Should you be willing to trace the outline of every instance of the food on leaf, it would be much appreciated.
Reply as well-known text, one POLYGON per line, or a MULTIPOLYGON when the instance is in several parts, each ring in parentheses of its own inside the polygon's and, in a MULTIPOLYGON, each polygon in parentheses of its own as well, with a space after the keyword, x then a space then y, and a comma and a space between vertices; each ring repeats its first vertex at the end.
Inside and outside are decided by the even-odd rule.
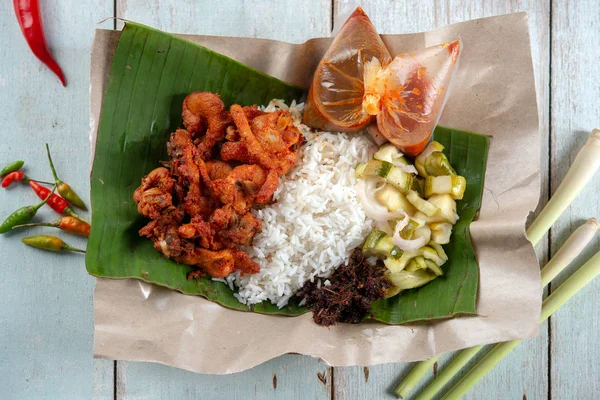
POLYGON ((398 149, 390 144, 383 145, 373 154, 374 159, 358 165, 355 169, 355 176, 361 180, 356 186, 358 195, 368 215, 377 221, 378 229, 374 229, 366 238, 362 250, 366 256, 382 259, 388 271, 386 275, 393 285, 386 291, 385 298, 393 297, 404 290, 419 287, 444 274, 441 267, 449 259, 441 245, 449 243, 453 225, 458 221, 456 199, 462 199, 466 186, 466 179, 458 175, 442 152, 445 148, 439 143, 433 140, 415 160, 420 176, 411 177, 411 185, 406 194, 389 177, 396 164, 414 168, 398 149), (426 165, 436 166, 427 171, 426 165), (437 175, 438 171, 447 174, 437 175))

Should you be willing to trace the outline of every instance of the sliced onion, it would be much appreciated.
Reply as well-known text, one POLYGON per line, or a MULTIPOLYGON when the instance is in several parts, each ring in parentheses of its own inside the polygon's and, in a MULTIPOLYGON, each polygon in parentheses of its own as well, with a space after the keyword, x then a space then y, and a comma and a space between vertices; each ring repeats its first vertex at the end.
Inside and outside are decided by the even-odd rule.
POLYGON ((405 164, 399 161, 393 160, 392 159, 392 164, 402 170, 402 171, 407 173, 418 174, 418 172, 414 166, 415 165, 409 164, 405 164))
POLYGON ((355 187, 357 196, 367 216, 376 221, 390 221, 407 215, 402 209, 394 212, 389 212, 387 208, 379 203, 374 196, 377 191, 381 189, 376 187, 379 182, 375 179, 368 179, 365 181, 359 181, 355 187))
POLYGON ((407 251, 416 250, 424 246, 427 242, 425 236, 420 236, 414 239, 410 240, 403 239, 400 235, 400 232, 408 223, 409 218, 407 217, 397 223, 392 240, 393 243, 403 251, 407 251))
POLYGON ((380 221, 376 221, 376 225, 379 230, 389 235, 389 236, 393 236, 393 232, 389 222, 380 221))

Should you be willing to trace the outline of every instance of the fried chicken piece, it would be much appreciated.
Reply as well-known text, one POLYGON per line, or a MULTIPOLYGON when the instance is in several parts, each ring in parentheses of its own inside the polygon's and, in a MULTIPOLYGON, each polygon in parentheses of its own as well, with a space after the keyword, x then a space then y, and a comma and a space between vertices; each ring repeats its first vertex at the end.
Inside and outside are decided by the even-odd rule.
POLYGON ((200 155, 203 159, 207 160, 211 158, 211 152, 213 147, 224 139, 226 127, 231 124, 231 119, 225 108, 225 106, 218 94, 207 92, 196 92, 189 95, 184 99, 182 115, 184 125, 189 132, 193 134, 200 132, 203 126, 203 121, 206 121, 207 129, 205 135, 201 138, 197 148, 200 155))
POLYGON ((222 243, 227 247, 232 247, 236 245, 241 245, 250 246, 255 235, 261 232, 262 228, 262 221, 249 212, 239 215, 230 204, 225 206, 216 210, 211 217, 210 221, 217 231, 222 243))
POLYGON ((225 161, 238 161, 243 163, 248 164, 252 163, 252 159, 244 143, 239 141, 233 142, 226 142, 222 145, 220 153, 221 159, 225 161))
POLYGON ((288 112, 280 110, 275 112, 264 114, 253 119, 251 123, 251 129, 262 149, 269 153, 281 153, 288 150, 300 140, 301 135, 299 131, 293 124, 293 119, 288 112))
MULTIPOLYGON (((175 261, 183 264, 192 265, 200 268, 214 278, 223 278, 236 270, 234 255, 231 249, 227 249, 218 251, 213 251, 197 247, 192 251, 181 255, 174 258, 175 261)), ((188 279, 192 278, 196 275, 192 274, 188 275, 188 279)))
POLYGON ((231 205, 238 213, 242 214, 249 210, 254 203, 264 204, 270 200, 278 184, 278 178, 275 172, 268 172, 263 168, 257 165, 241 165, 234 168, 228 176, 224 179, 219 179, 212 182, 214 193, 222 203, 231 205))
POLYGON ((203 188, 201 183, 199 167, 196 162, 199 157, 197 148, 192 142, 190 133, 185 130, 179 129, 172 134, 170 140, 167 145, 168 153, 172 158, 171 163, 171 172, 179 178, 176 187, 177 198, 184 204, 184 209, 192 218, 199 214, 207 219, 218 206, 218 204, 209 194, 203 192, 203 188), (184 196, 185 188, 188 188, 184 196))
POLYGON ((234 260, 234 264, 236 269, 240 269, 244 274, 254 274, 260 272, 260 265, 252 260, 247 253, 241 250, 237 249, 232 249, 234 260))
POLYGON ((216 237, 216 231, 210 223, 203 220, 201 216, 196 216, 187 224, 181 225, 178 229, 178 233, 182 238, 189 239, 198 239, 200 246, 207 249, 214 250, 221 250, 223 247, 216 237))
POLYGON ((178 227, 183 219, 185 213, 178 207, 171 206, 163 211, 159 217, 151 221, 139 231, 140 236, 150 238, 153 242, 155 248, 159 251, 167 258, 176 257, 190 250, 190 244, 182 240, 178 232, 178 227))
POLYGON ((157 188, 152 188, 142 192, 135 191, 134 198, 137 205, 138 212, 148 218, 155 219, 159 217, 163 209, 172 206, 172 195, 157 188))
MULTIPOLYGON (((240 136, 240 141, 246 148, 249 159, 252 163, 258 164, 267 169, 276 171, 279 177, 283 175, 295 164, 298 156, 296 147, 297 143, 304 139, 292 122, 288 112, 282 111, 276 112, 273 118, 268 114, 254 118, 253 125, 257 128, 254 133, 241 106, 233 104, 230 110, 231 114, 240 136)), ((243 155, 242 149, 228 146, 225 156, 231 160, 237 154, 243 155)))
POLYGON ((172 205, 172 197, 171 193, 174 189, 175 181, 170 175, 169 171, 166 168, 160 167, 152 171, 142 179, 141 185, 135 190, 133 198, 140 214, 152 219, 158 218, 162 210, 172 205))
POLYGON ((261 110, 260 109, 257 105, 253 105, 251 106, 245 106, 244 105, 243 110, 249 122, 251 122, 257 117, 267 114, 267 113, 261 110))
POLYGON ((221 161, 206 161, 205 164, 208 176, 211 181, 218 179, 223 179, 227 177, 227 175, 234 169, 230 165, 225 162, 221 161))

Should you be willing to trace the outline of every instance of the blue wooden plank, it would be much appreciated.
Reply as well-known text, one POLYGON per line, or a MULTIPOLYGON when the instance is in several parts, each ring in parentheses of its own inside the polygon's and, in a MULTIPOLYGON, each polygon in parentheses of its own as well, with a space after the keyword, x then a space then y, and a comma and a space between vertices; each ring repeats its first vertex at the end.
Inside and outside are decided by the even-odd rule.
MULTIPOLYGON (((600 34, 597 24, 600 19, 600 6, 596 0, 574 2, 554 1, 552 24, 552 141, 553 145, 552 160, 552 191, 556 190, 580 148, 586 141, 591 129, 600 127, 600 109, 597 104, 600 97, 600 77, 597 70, 600 49, 597 45, 600 34)), ((600 399, 600 348, 596 334, 600 329, 600 281, 596 280, 590 284, 551 317, 552 397, 556 399, 600 399)), ((552 247, 553 253, 583 221, 591 217, 600 218, 600 204, 597 197, 600 192, 600 175, 598 173, 552 228, 552 247)), ((594 254, 600 250, 600 237, 596 237, 570 269, 555 280, 554 289, 594 254)))
MULTIPOLYGON (((41 233, 53 233, 66 239, 75 246, 85 247, 85 240, 42 228, 0 237, 0 258, 2 262, 2 278, 0 282, 0 341, 2 352, 0 359, 0 386, 3 398, 92 398, 95 364, 92 357, 93 312, 92 307, 93 279, 87 275, 82 254, 53 254, 26 247, 20 242, 20 237, 41 233)), ((3 44, 0 48, 0 106, 3 124, 0 164, 19 158, 26 161, 26 172, 35 178, 49 180, 51 176, 45 156, 44 142, 48 142, 54 153, 56 166, 65 180, 69 182, 88 200, 89 185, 88 170, 89 155, 88 122, 89 51, 95 22, 113 13, 112 3, 104 2, 84 3, 74 0, 42 3, 46 35, 52 50, 67 76, 68 88, 63 88, 54 75, 33 56, 22 36, 14 16, 12 2, 0 2, 0 30, 3 44)), ((0 191, 0 219, 18 207, 38 202, 37 198, 25 184, 0 191)), ((54 220, 58 216, 45 206, 35 220, 54 220)), ((109 398, 99 391, 97 398, 109 398)), ((98 364, 99 371, 105 366, 98 364)))
POLYGON ((202 375, 157 364, 132 362, 119 362, 117 369, 117 398, 125 400, 158 399, 238 399, 242 400, 251 399, 330 399, 331 381, 331 370, 324 363, 308 357, 292 355, 285 355, 247 371, 230 375, 202 375))

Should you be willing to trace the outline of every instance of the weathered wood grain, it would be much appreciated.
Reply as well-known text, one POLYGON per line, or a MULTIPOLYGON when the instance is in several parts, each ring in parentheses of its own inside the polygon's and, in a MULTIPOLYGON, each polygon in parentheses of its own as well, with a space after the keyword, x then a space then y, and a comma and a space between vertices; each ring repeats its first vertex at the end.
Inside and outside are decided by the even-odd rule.
MULTIPOLYGON (((552 17, 552 74, 551 78, 552 132, 551 186, 553 192, 558 187, 577 153, 586 141, 591 129, 600 127, 600 76, 598 72, 599 49, 597 44, 600 37, 600 4, 593 0, 581 1, 554 1, 552 17)), ((600 281, 596 280, 568 303, 551 318, 551 379, 552 399, 600 399, 600 348, 597 337, 600 330, 600 314, 597 309, 600 302, 600 281)), ((552 230, 552 252, 556 251, 569 235, 574 230, 586 219, 593 217, 600 218, 600 176, 598 173, 558 221, 552 230)), ((554 288, 600 249, 600 238, 596 238, 573 266, 555 281, 554 288)))
POLYGON ((117 0, 117 17, 128 19, 147 24, 159 29, 176 33, 181 33, 266 38, 294 43, 301 42, 313 37, 328 36, 331 30, 331 0, 278 1, 252 0, 248 1, 226 0, 217 2, 207 1, 194 2, 193 6, 189 3, 173 0, 155 0, 150 2, 145 0, 117 0))
POLYGON ((285 355, 247 371, 231 375, 202 375, 156 364, 129 362, 119 362, 117 372, 117 399, 225 399, 330 399, 331 381, 331 370, 323 363, 308 357, 292 355, 285 355))
MULTIPOLYGON (((0 281, 0 342, 2 354, 0 358, 0 397, 20 399, 41 398, 92 398, 95 369, 101 375, 108 375, 107 364, 95 364, 92 355, 93 316, 92 301, 93 278, 87 275, 82 254, 54 254, 26 247, 19 241, 22 237, 41 233, 59 235, 76 247, 85 247, 85 240, 63 234, 49 227, 3 235, 0 239, 0 255, 2 274, 0 281)), ((88 116, 89 54, 95 22, 113 14, 112 3, 97 1, 83 3, 74 0, 41 2, 47 40, 67 76, 68 88, 63 88, 55 76, 33 56, 18 27, 10 1, 0 3, 0 28, 3 44, 0 48, 0 100, 2 121, 0 165, 18 158, 26 161, 26 173, 39 179, 52 180, 45 155, 44 142, 48 142, 53 152, 56 166, 63 179, 71 183, 89 204, 89 145, 88 140, 89 120, 88 116)), ((40 201, 25 184, 0 191, 0 215, 2 219, 16 208, 40 201)), ((45 206, 38 214, 37 221, 52 221, 58 216, 45 206)), ((111 389, 98 386, 97 398, 106 398, 111 389)))
MULTIPOLYGON (((246 372, 228 376, 199 375, 168 367, 143 363, 117 362, 117 398, 122 399, 163 398, 245 399, 296 398, 325 399, 330 398, 331 380, 331 370, 323 363, 304 356, 287 355, 276 359, 246 372)), ((150 8, 144 0, 117 0, 117 16, 141 22, 170 32, 267 38, 291 42, 301 42, 313 37, 328 36, 331 29, 331 0, 314 0, 299 2, 239 1, 229 0, 216 3, 199 1, 192 8, 174 0, 160 0, 152 2, 150 8)))
MULTIPOLYGON (((537 88, 542 146, 541 161, 541 177, 542 181, 541 206, 547 199, 548 176, 549 120, 549 5, 540 1, 500 1, 478 2, 463 0, 404 2, 389 0, 365 0, 359 3, 370 17, 380 33, 403 33, 423 31, 465 20, 490 16, 511 12, 528 11, 529 15, 532 49, 537 88)), ((479 384, 465 397, 474 399, 491 398, 503 399, 528 397, 538 399, 547 397, 548 343, 547 329, 543 327, 541 336, 523 344, 479 384)), ((363 367, 345 368, 336 368, 334 372, 334 393, 336 399, 375 398, 394 398, 392 389, 411 368, 410 364, 390 364, 370 368, 368 381, 363 367)), ((347 15, 357 2, 344 0, 335 0, 334 15, 347 15)), ((536 248, 541 262, 545 262, 547 253, 547 241, 543 240, 536 248)), ((439 368, 443 368, 451 357, 446 355, 439 361, 439 368)))

